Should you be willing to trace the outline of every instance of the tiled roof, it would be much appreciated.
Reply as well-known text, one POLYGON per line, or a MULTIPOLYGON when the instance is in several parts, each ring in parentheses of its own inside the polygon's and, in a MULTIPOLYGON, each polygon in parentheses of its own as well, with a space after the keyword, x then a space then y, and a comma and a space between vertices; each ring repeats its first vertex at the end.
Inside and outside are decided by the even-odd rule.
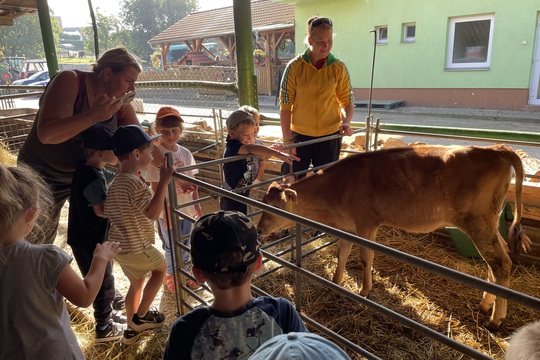
MULTIPOLYGON (((233 6, 229 6, 190 14, 159 34, 150 39, 148 43, 179 42, 186 40, 208 38, 226 35, 234 34, 234 23, 233 6)), ((287 24, 294 25, 294 5, 289 4, 275 3, 270 0, 257 0, 251 2, 252 24, 253 29, 275 24, 287 24)))
POLYGON ((196 52, 188 52, 183 55, 178 61, 178 63, 183 63, 184 59, 188 59, 192 61, 192 65, 215 65, 216 61, 208 56, 204 53, 202 51, 198 51, 196 52))

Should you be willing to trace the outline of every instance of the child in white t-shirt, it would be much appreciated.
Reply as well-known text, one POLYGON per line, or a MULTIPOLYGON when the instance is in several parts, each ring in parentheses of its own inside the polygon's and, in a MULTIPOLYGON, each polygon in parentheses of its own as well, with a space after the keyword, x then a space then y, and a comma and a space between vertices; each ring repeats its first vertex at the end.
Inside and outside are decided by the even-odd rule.
MULTIPOLYGON (((183 120, 179 112, 175 109, 171 107, 163 107, 156 113, 155 128, 157 133, 162 135, 157 145, 164 153, 171 152, 175 168, 180 168, 186 166, 194 165, 195 161, 190 151, 177 143, 183 131, 183 120)), ((171 226, 164 215, 165 210, 158 220, 158 232, 163 242, 163 247, 165 251, 165 258, 167 262, 167 272, 164 281, 167 290, 175 292, 173 260, 174 250, 170 245, 169 233, 171 226)), ((190 183, 174 178, 176 186, 177 200, 179 205, 198 199, 197 187, 190 183)), ((180 211, 196 219, 202 215, 200 204, 179 208, 180 211)), ((151 183, 154 189, 160 179, 156 169, 149 168, 147 173, 146 180, 151 183)), ((180 219, 179 226, 182 236, 189 235, 192 228, 192 223, 186 219, 180 219)), ((194 281, 188 279, 187 283, 188 287, 195 289, 199 287, 194 281)), ((196 168, 183 173, 192 177, 199 172, 196 168)), ((184 263, 189 262, 190 256, 187 251, 182 251, 184 263)), ((189 246, 189 239, 185 239, 182 244, 189 246)))

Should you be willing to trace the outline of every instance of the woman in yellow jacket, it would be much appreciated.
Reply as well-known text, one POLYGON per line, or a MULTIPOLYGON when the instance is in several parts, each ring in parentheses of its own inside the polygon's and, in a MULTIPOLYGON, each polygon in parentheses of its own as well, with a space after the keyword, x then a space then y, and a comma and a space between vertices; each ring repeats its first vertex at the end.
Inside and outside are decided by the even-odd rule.
MULTIPOLYGON (((352 135, 353 131, 350 125, 353 115, 354 108, 352 90, 349 73, 344 63, 330 53, 333 43, 333 24, 329 18, 314 16, 307 21, 307 41, 308 47, 304 53, 291 60, 285 70, 281 84, 280 95, 280 119, 284 144, 302 142, 334 134, 352 135), (340 112, 344 109, 344 115, 340 112)), ((293 163, 293 172, 307 169, 312 162, 314 167, 326 164, 338 160, 341 147, 341 138, 299 147, 294 150, 300 161, 293 163)), ((286 174, 290 172, 289 166, 285 163, 281 173, 286 174)))

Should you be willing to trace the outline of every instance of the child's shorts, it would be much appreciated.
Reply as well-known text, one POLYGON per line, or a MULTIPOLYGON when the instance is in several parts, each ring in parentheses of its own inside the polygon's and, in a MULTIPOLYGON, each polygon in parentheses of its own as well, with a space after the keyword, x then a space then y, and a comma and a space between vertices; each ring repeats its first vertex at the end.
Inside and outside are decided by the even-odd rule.
POLYGON ((145 277, 147 273, 157 268, 164 260, 164 255, 152 245, 143 250, 143 252, 139 253, 118 254, 115 259, 119 264, 126 275, 131 276, 137 279, 141 279, 145 277))

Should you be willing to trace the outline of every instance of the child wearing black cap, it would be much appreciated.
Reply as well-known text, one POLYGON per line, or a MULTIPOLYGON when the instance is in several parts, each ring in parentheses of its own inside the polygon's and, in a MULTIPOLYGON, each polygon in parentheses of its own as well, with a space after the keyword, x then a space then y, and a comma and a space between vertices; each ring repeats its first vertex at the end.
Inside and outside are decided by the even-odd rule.
POLYGON ((307 331, 292 304, 286 299, 263 296, 254 298, 251 293, 252 274, 261 268, 262 258, 255 225, 242 213, 234 211, 220 211, 202 217, 195 223, 191 236, 191 250, 193 266, 193 274, 199 283, 207 282, 214 296, 214 303, 209 307, 200 307, 176 320, 172 326, 165 350, 164 360, 179 359, 236 358, 241 354, 246 358, 265 342, 275 336, 283 333, 307 331))
MULTIPOLYGON (((255 122, 252 114, 245 110, 241 109, 233 112, 227 117, 226 124, 228 133, 224 158, 245 154, 251 154, 258 158, 265 159, 275 156, 289 164, 300 159, 294 155, 285 153, 278 148, 266 147, 262 145, 254 144, 255 122)), ((240 188, 251 185, 256 178, 258 167, 255 166, 253 157, 247 157, 247 158, 229 162, 223 163, 223 170, 226 186, 229 190, 240 188)), ((247 205, 223 196, 220 200, 220 208, 223 210, 230 210, 239 211, 245 214, 247 213, 247 205)), ((249 198, 249 189, 239 193, 249 198)))
POLYGON ((105 213, 110 222, 109 241, 119 241, 122 249, 115 259, 120 265, 130 283, 125 302, 128 325, 121 340, 126 346, 135 343, 146 330, 161 327, 165 319, 165 315, 150 307, 161 286, 165 274, 166 264, 163 254, 154 246, 155 239, 154 222, 162 211, 168 185, 174 171, 174 167, 169 167, 165 161, 160 167, 160 179, 153 196, 148 186, 138 176, 139 171, 146 170, 153 159, 152 152, 154 148, 152 141, 162 135, 149 136, 139 125, 127 125, 117 129, 112 138, 114 152, 121 162, 121 170, 116 176, 109 190, 105 204, 105 213), (150 272, 150 276, 145 286, 145 276, 150 272))
MULTIPOLYGON (((106 241, 109 224, 107 219, 103 217, 104 200, 106 196, 108 184, 113 180, 114 172, 105 169, 104 165, 114 165, 118 164, 118 159, 112 150, 112 141, 113 131, 102 123, 98 123, 84 131, 82 144, 84 151, 84 156, 86 160, 77 167, 72 180, 68 221, 67 242, 71 247, 73 255, 83 276, 87 275, 91 266, 96 245, 106 241)), ((110 261, 106 267, 105 273, 101 287, 93 303, 95 322, 95 341, 102 342, 120 339, 125 328, 126 318, 120 313, 113 313, 113 304, 115 296, 115 284, 110 261)))

